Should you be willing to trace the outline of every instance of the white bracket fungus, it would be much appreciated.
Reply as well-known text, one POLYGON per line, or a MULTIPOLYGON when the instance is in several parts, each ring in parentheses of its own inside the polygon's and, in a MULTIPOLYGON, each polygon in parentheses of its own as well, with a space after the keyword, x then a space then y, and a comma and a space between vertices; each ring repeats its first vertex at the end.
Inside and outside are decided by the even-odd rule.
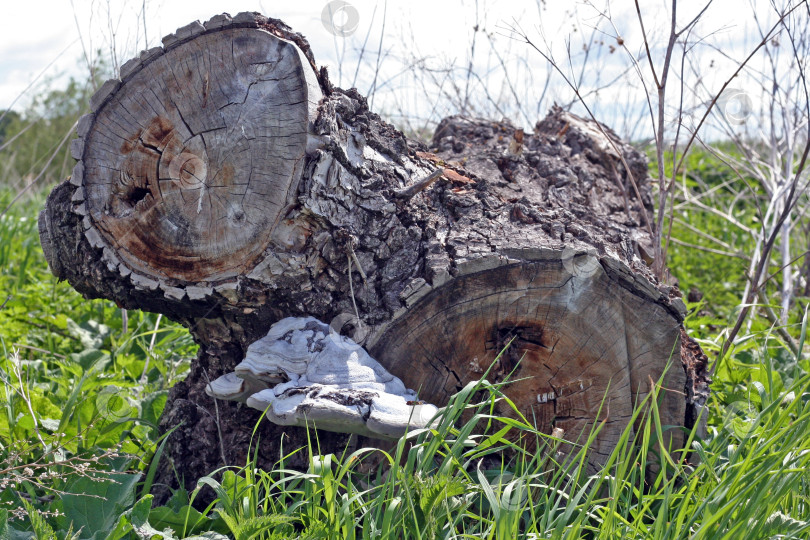
POLYGON ((419 401, 415 392, 405 387, 401 380, 391 374, 354 341, 331 330, 328 325, 312 317, 283 319, 272 326, 267 335, 249 346, 244 360, 235 368, 235 372, 221 376, 207 386, 206 391, 212 397, 246 402, 248 406, 266 412, 267 418, 279 425, 309 426, 332 431, 353 433, 380 438, 398 438, 407 431, 426 427, 439 409, 419 401))

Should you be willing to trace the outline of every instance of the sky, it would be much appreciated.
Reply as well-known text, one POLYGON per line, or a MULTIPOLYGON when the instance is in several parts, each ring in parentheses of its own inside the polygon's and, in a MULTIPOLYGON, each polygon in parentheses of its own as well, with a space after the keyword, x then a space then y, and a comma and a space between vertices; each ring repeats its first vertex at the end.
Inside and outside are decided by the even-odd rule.
MULTIPOLYGON (((549 65, 544 57, 514 31, 521 29, 537 48, 554 58, 570 80, 581 80, 587 104, 625 135, 630 128, 614 124, 645 113, 646 101, 630 55, 641 57, 644 45, 632 1, 625 0, 610 2, 582 2, 494 0, 392 0, 388 2, 367 0, 301 0, 297 2, 264 0, 31 0, 7 2, 0 24, 0 109, 25 107, 34 91, 46 80, 56 87, 70 76, 85 79, 89 63, 103 57, 107 64, 120 64, 140 50, 160 43, 160 37, 194 20, 204 21, 220 12, 256 11, 281 19, 308 38, 317 62, 329 67, 332 81, 343 87, 355 86, 370 99, 373 109, 393 119, 408 119, 413 129, 434 125, 438 118, 465 106, 472 113, 507 117, 516 123, 531 126, 553 102, 566 103, 576 100, 571 87, 549 65), (627 50, 622 50, 616 37, 620 36, 627 50), (337 10, 330 19, 327 6, 337 10)), ((691 68, 707 92, 719 88, 756 41, 753 12, 765 21, 774 17, 767 1, 716 0, 705 14, 698 31, 709 38, 691 53, 691 68)), ((646 30, 653 40, 665 38, 669 16, 669 3, 662 0, 641 1, 646 30)), ((702 7, 703 1, 680 1, 678 21, 685 24, 702 7)), ((653 57, 660 62, 661 50, 653 48, 653 57)), ((648 68, 642 62, 645 77, 649 78, 648 68)))

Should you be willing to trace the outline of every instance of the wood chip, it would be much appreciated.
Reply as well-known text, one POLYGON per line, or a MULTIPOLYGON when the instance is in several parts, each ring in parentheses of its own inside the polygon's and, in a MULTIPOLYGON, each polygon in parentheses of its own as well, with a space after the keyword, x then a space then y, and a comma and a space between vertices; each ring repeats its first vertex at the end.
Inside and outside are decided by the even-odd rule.
POLYGON ((164 53, 164 49, 158 46, 145 50, 140 53, 139 58, 142 64, 146 64, 164 53))
POLYGON ((232 23, 232 19, 227 13, 216 15, 204 23, 205 29, 210 31, 222 28, 228 26, 232 23))
POLYGON ((429 160, 435 163, 439 163, 443 161, 440 157, 435 154, 428 152, 416 152, 416 156, 420 158, 429 160))
POLYGON ((142 63, 140 59, 136 57, 129 60, 122 65, 120 69, 120 78, 122 81, 127 79, 141 67, 142 63))
POLYGON ((75 186, 81 186, 83 181, 83 173, 84 171, 83 164, 80 160, 74 167, 70 179, 70 183, 75 186))
POLYGON ((91 228, 85 231, 85 235, 87 239, 91 246, 98 248, 104 247, 105 244, 98 232, 95 228, 91 228))
POLYGON ((253 25, 257 26, 266 22, 268 20, 260 14, 256 12, 241 12, 233 17, 233 25, 253 25))
POLYGON ((186 296, 186 291, 183 289, 166 285, 166 284, 161 282, 160 287, 164 292, 164 296, 167 298, 177 300, 181 300, 186 296))
POLYGON ((456 183, 467 184, 474 184, 475 181, 465 176, 464 176, 453 170, 446 167, 443 171, 443 176, 452 182, 456 183))
POLYGON ((80 117, 77 124, 77 132, 78 136, 83 138, 88 134, 90 130, 95 117, 95 114, 87 114, 80 117))
POLYGON ((195 21, 191 23, 178 29, 175 34, 179 39, 184 41, 189 39, 204 32, 205 28, 199 21, 195 21))
POLYGON ((70 152, 72 157, 77 160, 81 160, 83 156, 84 144, 83 139, 73 139, 70 143, 70 152))
POLYGON ((112 94, 117 90, 120 85, 120 81, 116 79, 109 79, 101 87, 90 99, 90 107, 93 112, 97 112, 112 94))
POLYGON ((136 288, 139 288, 143 290, 156 290, 159 286, 159 282, 153 279, 133 272, 130 276, 130 280, 136 288))
POLYGON ((187 295, 190 300, 200 300, 204 299, 209 296, 213 293, 213 289, 210 287, 190 286, 186 286, 185 289, 187 295))

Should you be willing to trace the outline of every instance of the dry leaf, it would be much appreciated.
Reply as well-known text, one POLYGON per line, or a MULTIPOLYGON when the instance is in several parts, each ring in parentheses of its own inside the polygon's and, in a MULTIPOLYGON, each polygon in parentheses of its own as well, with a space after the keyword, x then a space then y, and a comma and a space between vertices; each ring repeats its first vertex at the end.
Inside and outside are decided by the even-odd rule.
POLYGON ((444 169, 443 173, 444 177, 452 182, 457 183, 467 184, 476 183, 468 177, 462 175, 451 169, 444 169))

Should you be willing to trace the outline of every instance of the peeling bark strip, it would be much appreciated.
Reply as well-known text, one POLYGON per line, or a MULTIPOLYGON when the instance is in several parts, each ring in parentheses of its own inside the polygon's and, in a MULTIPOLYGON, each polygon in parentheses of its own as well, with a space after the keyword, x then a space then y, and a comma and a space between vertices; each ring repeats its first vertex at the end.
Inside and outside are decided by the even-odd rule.
MULTIPOLYGON (((563 428, 569 441, 604 419, 590 462, 596 467, 614 446, 636 403, 662 375, 661 424, 692 426, 709 390, 699 347, 681 332, 685 308, 677 289, 657 283, 644 260, 653 249, 642 215, 653 210, 645 158, 607 129, 556 108, 528 134, 504 122, 452 117, 439 124, 430 149, 409 139, 374 115, 358 92, 332 89, 323 70, 318 74, 306 40, 278 21, 247 12, 185 27, 122 67, 122 80, 108 81, 92 99, 93 114, 79 121, 74 176, 54 189, 40 217, 40 238, 52 271, 89 298, 108 297, 124 307, 159 312, 186 325, 201 349, 187 379, 173 388, 160 424, 164 430, 179 425, 165 449, 159 480, 171 486, 178 474, 190 484, 220 465, 222 455, 232 464, 243 464, 258 413, 226 401, 215 404, 204 389, 214 380, 221 395, 236 396, 254 387, 229 374, 273 324, 286 317, 314 317, 363 346, 392 375, 419 393, 418 399, 439 405, 466 383, 479 377, 511 341, 490 377, 523 379, 505 389, 517 406, 545 432, 563 428), (639 188, 640 200, 617 153, 622 152, 639 188)), ((267 467, 307 440, 303 429, 262 423, 258 465, 267 467)), ((341 451, 349 444, 379 444, 369 439, 319 432, 322 451, 341 451)), ((306 467, 306 456, 297 455, 286 465, 306 467)), ((673 445, 683 444, 682 432, 670 431, 673 445)))

